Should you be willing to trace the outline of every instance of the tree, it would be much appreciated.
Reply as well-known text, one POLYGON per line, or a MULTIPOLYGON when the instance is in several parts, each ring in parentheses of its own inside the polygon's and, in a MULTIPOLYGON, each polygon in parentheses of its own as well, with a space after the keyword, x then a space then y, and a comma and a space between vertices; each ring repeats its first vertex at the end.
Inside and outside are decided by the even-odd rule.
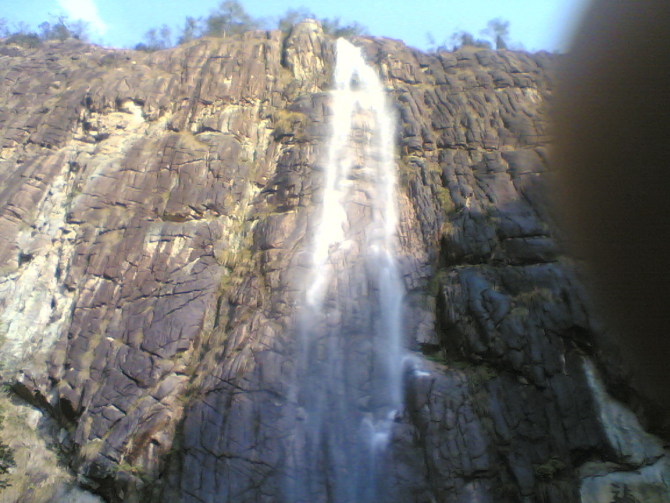
POLYGON ((37 32, 33 31, 28 25, 22 22, 17 24, 11 30, 5 19, 0 18, 0 38, 5 38, 5 43, 12 43, 26 47, 38 47, 43 41, 54 40, 64 41, 71 38, 81 40, 87 40, 88 23, 80 20, 76 21, 72 21, 66 16, 53 17, 52 22, 46 21, 39 24, 37 32))
POLYGON ((237 0, 225 0, 219 4, 218 8, 209 15, 205 20, 204 36, 223 36, 242 33, 250 30, 259 28, 260 24, 259 20, 255 19, 248 14, 237 0))
POLYGON ((59 16, 52 19, 52 22, 43 22, 38 26, 39 32, 39 36, 41 40, 57 40, 64 41, 70 38, 81 40, 85 40, 89 37, 87 36, 88 24, 82 20, 72 21, 66 16, 59 16))
POLYGON ((501 18, 496 18, 489 21, 486 29, 481 32, 494 40, 496 49, 508 49, 509 28, 510 22, 501 18))
POLYGON ((135 50, 141 50, 151 52, 172 47, 171 29, 164 23, 159 29, 153 28, 146 32, 144 36, 145 41, 140 43, 135 46, 135 50))
POLYGON ((13 30, 10 30, 7 24, 2 34, 6 37, 4 41, 5 44, 14 44, 28 48, 35 48, 42 44, 42 40, 37 33, 33 32, 27 24, 23 22, 15 24, 13 30))
POLYGON ((0 38, 4 38, 8 37, 10 33, 7 20, 4 18, 0 18, 0 38))
POLYGON ((186 18, 181 34, 178 38, 177 43, 179 44, 183 44, 197 38, 201 37, 203 31, 202 22, 202 18, 194 18, 190 16, 186 18))
POLYGON ((449 51, 449 43, 445 40, 440 44, 438 45, 436 40, 431 32, 426 32, 425 36, 427 43, 427 51, 430 53, 436 53, 440 52, 449 51))
MULTIPOLYGON (((205 18, 187 17, 177 39, 179 45, 204 36, 223 37, 243 33, 247 31, 258 29, 269 24, 268 20, 252 17, 237 0, 225 0, 205 18)), ((327 19, 319 19, 310 11, 304 8, 287 10, 283 15, 276 20, 276 26, 285 33, 289 32, 293 26, 302 21, 310 18, 319 20, 325 33, 338 37, 354 36, 368 33, 367 29, 359 23, 342 24, 339 18, 327 19)), ((138 50, 152 51, 170 47, 172 38, 168 27, 164 25, 159 29, 151 29, 145 35, 143 41, 134 47, 138 50)))
POLYGON ((319 21, 323 29, 324 33, 339 37, 362 35, 367 33, 367 28, 360 24, 355 22, 351 23, 345 25, 341 24, 340 18, 319 18, 312 12, 304 8, 290 9, 277 21, 277 28, 287 34, 292 28, 292 27, 306 19, 313 19, 319 21))
POLYGON ((470 33, 465 31, 454 33, 451 38, 454 48, 455 49, 464 47, 491 48, 491 44, 489 41, 481 39, 475 39, 474 35, 470 33))
POLYGON ((340 25, 340 18, 325 18, 319 20, 322 26, 324 33, 332 35, 336 37, 346 37, 359 35, 363 35, 367 33, 367 28, 359 23, 355 22, 345 25, 340 25))
POLYGON ((438 52, 458 49, 464 47, 491 48, 494 43, 496 49, 507 49, 509 36, 509 21, 500 18, 496 18, 489 21, 486 29, 481 30, 481 34, 493 41, 492 45, 491 40, 476 38, 472 33, 465 31, 460 31, 453 34, 447 39, 451 42, 444 41, 438 46, 435 39, 431 33, 426 33, 429 52, 438 52))
POLYGON ((277 25, 278 29, 287 34, 292 28, 295 25, 306 19, 316 19, 316 16, 310 11, 304 8, 297 9, 290 9, 284 13, 284 15, 278 20, 277 25))
POLYGON ((71 37, 68 29, 66 27, 62 22, 56 23, 52 26, 51 23, 45 21, 38 26, 38 28, 40 31, 39 35, 42 40, 58 40, 63 41, 71 37))

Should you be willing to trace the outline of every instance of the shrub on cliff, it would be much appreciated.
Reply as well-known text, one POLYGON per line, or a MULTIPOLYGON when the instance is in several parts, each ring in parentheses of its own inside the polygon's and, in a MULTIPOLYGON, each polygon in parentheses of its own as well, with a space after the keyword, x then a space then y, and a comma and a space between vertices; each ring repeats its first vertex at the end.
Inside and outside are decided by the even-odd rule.
MULTIPOLYGON (((6 476, 12 468, 16 466, 13 449, 7 444, 1 441, 0 442, 0 489, 4 489, 10 486, 6 476)), ((4 415, 0 414, 0 429, 4 421, 4 415)))
POLYGON ((5 44, 14 44, 18 45, 22 47, 31 48, 37 47, 43 43, 39 36, 35 33, 14 33, 7 37, 4 41, 5 44))
POLYGON ((85 22, 80 20, 76 21, 70 21, 66 16, 59 16, 54 21, 41 23, 38 27, 40 31, 39 36, 41 40, 58 40, 63 41, 71 38, 79 40, 87 40, 88 37, 87 32, 88 26, 85 22))
POLYGON ((203 18, 187 17, 180 34, 176 40, 179 45, 204 36, 210 36, 223 37, 261 28, 263 23, 262 20, 252 17, 237 0, 225 0, 218 5, 218 7, 210 12, 209 16, 203 18))
POLYGON ((139 43, 134 47, 135 49, 150 52, 168 48, 173 46, 171 34, 171 29, 165 24, 158 29, 153 28, 146 32, 144 38, 144 42, 139 43))
POLYGON ((64 41, 68 39, 87 40, 88 37, 87 32, 88 24, 82 21, 71 21, 65 16, 59 16, 50 22, 45 21, 38 26, 39 32, 32 31, 26 24, 22 23, 10 28, 6 20, 0 17, 0 38, 4 39, 4 44, 15 44, 23 47, 32 48, 39 46, 43 41, 52 40, 64 41))
POLYGON ((496 49, 508 49, 509 29, 510 22, 501 18, 496 18, 489 21, 486 29, 481 32, 493 39, 496 49))
POLYGON ((287 34, 297 24, 307 19, 314 19, 320 22, 325 33, 338 37, 346 37, 367 34, 368 31, 366 27, 356 22, 346 24, 342 24, 340 18, 319 18, 314 14, 306 9, 301 8, 299 9, 289 9, 284 14, 277 22, 277 28, 287 34))
POLYGON ((260 28, 261 23, 259 19, 254 18, 246 12, 243 6, 235 0, 225 0, 219 4, 218 8, 210 13, 211 14, 205 19, 203 36, 223 36, 243 33, 251 30, 260 28))
POLYGON ((465 31, 460 31, 453 34, 439 45, 437 45, 435 39, 431 33, 426 33, 426 37, 428 42, 428 52, 440 52, 444 51, 455 50, 466 47, 484 48, 489 49, 495 47, 496 50, 507 49, 509 42, 509 21, 499 18, 491 19, 487 24, 487 28, 480 32, 485 38, 476 38, 472 33, 465 31))

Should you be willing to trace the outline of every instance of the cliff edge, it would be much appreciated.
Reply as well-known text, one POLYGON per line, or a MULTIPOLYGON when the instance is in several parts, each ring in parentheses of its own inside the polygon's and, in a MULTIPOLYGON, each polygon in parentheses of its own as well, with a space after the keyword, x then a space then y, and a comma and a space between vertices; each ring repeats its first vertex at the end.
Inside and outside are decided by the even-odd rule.
MULTIPOLYGON (((251 32, 223 39, 200 39, 173 49, 149 53, 105 49, 73 41, 29 49, 0 45, 0 321, 2 378, 11 390, 0 399, 6 418, 0 438, 14 449, 21 468, 9 474, 10 487, 0 492, 0 501, 94 501, 273 502, 279 493, 286 456, 283 441, 300 415, 287 396, 296 328, 297 285, 305 263, 300 251, 313 227, 313 202, 319 195, 328 124, 334 43, 315 22, 305 22, 290 32, 251 32)), ((398 117, 396 162, 400 179, 400 265, 406 292, 406 344, 424 371, 406 373, 404 411, 396 419, 388 462, 388 502, 553 502, 668 501, 668 463, 662 442, 642 430, 637 418, 608 394, 597 369, 619 375, 599 346, 606 330, 593 314, 573 261, 563 253, 549 208, 547 103, 551 101, 556 55, 465 48, 451 53, 425 54, 394 40, 361 37, 354 39, 380 73, 398 117)))

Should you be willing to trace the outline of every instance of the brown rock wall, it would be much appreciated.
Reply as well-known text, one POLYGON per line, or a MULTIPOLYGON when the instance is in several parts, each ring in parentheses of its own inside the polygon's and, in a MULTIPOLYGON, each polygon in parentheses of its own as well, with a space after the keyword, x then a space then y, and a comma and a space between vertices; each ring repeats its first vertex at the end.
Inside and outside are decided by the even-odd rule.
MULTIPOLYGON (((111 501, 271 502, 281 495, 294 423, 305 419, 291 396, 298 302, 308 264, 305 250, 317 217, 330 107, 327 91, 334 59, 332 40, 315 23, 303 23, 284 40, 279 32, 257 32, 224 39, 204 39, 154 54, 107 50, 75 43, 49 44, 39 49, 0 48, 0 273, 0 326, 3 336, 3 378, 67 427, 59 446, 81 483, 111 501)), ((387 501, 579 502, 579 469, 588 461, 625 461, 608 443, 581 360, 596 357, 595 340, 602 331, 591 313, 573 262, 562 253, 547 206, 548 186, 546 104, 552 95, 554 55, 468 49, 427 55, 390 39, 356 39, 380 71, 397 113, 401 270, 407 293, 405 310, 407 346, 406 408, 397 419, 384 482, 387 501)), ((343 303, 340 324, 356 316, 365 292, 354 292, 343 303)))

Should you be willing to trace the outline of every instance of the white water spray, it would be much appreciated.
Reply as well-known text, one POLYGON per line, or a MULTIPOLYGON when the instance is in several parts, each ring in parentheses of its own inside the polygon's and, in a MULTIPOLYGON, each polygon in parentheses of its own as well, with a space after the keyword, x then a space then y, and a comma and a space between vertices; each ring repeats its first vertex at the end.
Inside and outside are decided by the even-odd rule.
POLYGON ((386 260, 394 263, 395 233, 398 220, 394 197, 396 180, 394 158, 394 117, 388 106, 382 83, 374 70, 364 60, 360 49, 343 39, 337 39, 337 60, 334 74, 333 111, 331 135, 326 163, 326 173, 321 216, 314 238, 313 264, 314 280, 307 293, 307 300, 310 306, 318 306, 322 301, 323 294, 330 274, 327 265, 332 248, 350 247, 352 238, 346 208, 356 187, 355 180, 365 180, 373 185, 374 193, 369 195, 374 208, 373 218, 367 229, 367 250, 370 255, 384 256, 386 260))
POLYGON ((325 163, 325 176, 319 217, 315 225, 310 271, 306 287, 297 362, 297 397, 305 418, 294 455, 287 498, 296 501, 324 501, 342 503, 378 502, 382 458, 389 442, 394 421, 402 406, 402 307, 403 289, 396 261, 396 230, 398 223, 394 153, 394 116, 388 105, 383 86, 374 69, 365 62, 360 49, 338 38, 334 89, 332 93, 332 126, 325 163), (328 487, 328 498, 323 497, 323 487, 328 487))

